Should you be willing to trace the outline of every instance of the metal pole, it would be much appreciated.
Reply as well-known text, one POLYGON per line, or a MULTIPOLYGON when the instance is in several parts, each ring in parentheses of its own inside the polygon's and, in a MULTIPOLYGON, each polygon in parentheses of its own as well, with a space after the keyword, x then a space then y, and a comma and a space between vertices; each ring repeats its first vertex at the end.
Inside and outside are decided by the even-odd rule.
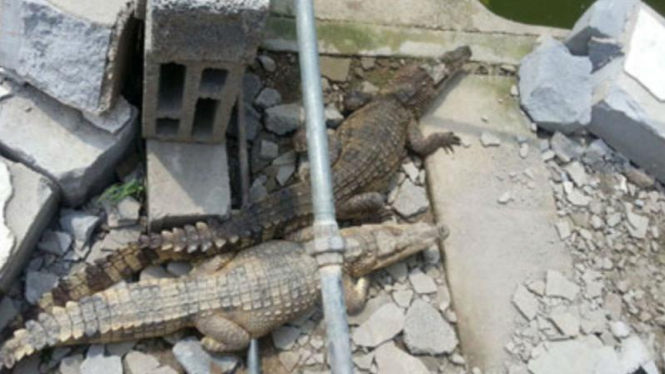
POLYGON ((253 374, 260 374, 261 372, 260 360, 259 349, 259 345, 257 339, 252 339, 248 350, 247 361, 248 373, 253 374))
POLYGON ((315 237, 312 248, 312 254, 318 260, 328 343, 328 349, 332 373, 337 374, 353 374, 353 368, 349 338, 349 330, 341 278, 341 266, 343 258, 344 242, 340 235, 336 220, 326 130, 324 116, 316 27, 312 0, 295 0, 303 100, 307 117, 307 139, 314 212, 314 231, 315 237))

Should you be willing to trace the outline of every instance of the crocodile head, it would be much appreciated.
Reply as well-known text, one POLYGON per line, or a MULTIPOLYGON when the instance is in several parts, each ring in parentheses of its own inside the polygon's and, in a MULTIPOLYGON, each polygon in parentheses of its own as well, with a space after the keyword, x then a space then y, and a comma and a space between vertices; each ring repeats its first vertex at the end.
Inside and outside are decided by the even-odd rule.
POLYGON ((423 63, 416 63, 408 64, 398 70, 396 75, 382 92, 385 95, 392 96, 406 107, 410 109, 419 119, 439 95, 444 87, 447 80, 461 70, 464 64, 468 62, 471 56, 471 49, 467 46, 463 46, 446 53, 442 56, 436 59, 423 63))
POLYGON ((410 224, 384 224, 378 225, 366 225, 361 227, 363 235, 346 235, 345 270, 353 277, 360 277, 379 269, 387 267, 412 255, 429 248, 447 237, 448 231, 444 225, 436 226, 424 223, 410 224))

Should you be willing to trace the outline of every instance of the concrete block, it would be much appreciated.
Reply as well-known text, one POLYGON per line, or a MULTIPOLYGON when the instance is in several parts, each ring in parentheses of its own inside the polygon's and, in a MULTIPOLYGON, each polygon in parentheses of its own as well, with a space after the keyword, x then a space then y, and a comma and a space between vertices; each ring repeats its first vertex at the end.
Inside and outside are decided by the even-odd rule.
POLYGON ((640 0, 598 0, 588 9, 576 23, 567 39, 566 38, 565 44, 574 55, 588 55, 588 44, 591 37, 606 38, 611 38, 622 41, 624 31, 629 23, 632 16, 640 3, 640 0))
POLYGON ((123 117, 122 123, 108 126, 114 133, 97 128, 84 118, 81 112, 65 106, 33 88, 27 87, 14 87, 13 96, 0 102, 0 152, 11 159, 18 160, 53 179, 61 189, 65 203, 71 206, 79 205, 111 180, 116 163, 120 160, 134 138, 137 126, 137 111, 132 107, 130 117, 123 117))
POLYGON ((65 104, 84 111, 99 114, 110 109, 118 97, 127 60, 127 54, 132 43, 135 24, 132 20, 133 2, 128 0, 89 0, 84 2, 73 0, 0 0, 0 65, 12 71, 15 75, 28 82, 65 104))
POLYGON ((588 47, 588 53, 593 67, 593 71, 596 71, 604 66, 616 58, 623 56, 623 47, 621 43, 614 39, 593 37, 589 40, 588 47))
POLYGON ((144 137, 172 141, 222 143, 243 79, 246 64, 253 61, 258 46, 262 39, 269 4, 269 0, 237 0, 221 2, 213 0, 203 0, 194 2, 181 0, 151 0, 147 2, 146 23, 143 129, 144 137))
POLYGON ((46 177, 19 163, 15 163, 4 158, 0 157, 0 223, 4 223, 12 239, 7 240, 7 236, 2 237, 2 229, 0 229, 0 291, 6 292, 11 286, 13 280, 23 268, 26 261, 39 240, 43 231, 51 221, 57 209, 59 196, 56 186, 46 177), (12 192, 8 200, 3 200, 1 191, 7 191, 8 182, 12 192))
POLYGON ((591 78, 592 65, 588 57, 577 57, 572 55, 561 42, 548 38, 534 52, 523 59, 519 71, 519 89, 522 107, 539 126, 553 132, 571 133, 579 130, 591 121, 591 103, 593 88, 591 78))
MULTIPOLYGON (((630 76, 622 69, 618 69, 618 73, 598 88, 596 95, 598 99, 593 108, 593 119, 590 125, 589 130, 632 161, 652 174, 661 181, 665 183, 665 103, 659 101, 642 85, 630 76)), ((610 69, 617 70, 615 65, 621 66, 624 60, 617 60, 603 69, 610 69)))
POLYGON ((147 143, 147 179, 148 217, 151 230, 158 230, 167 227, 189 223, 194 220, 210 218, 222 219, 230 213, 231 194, 230 189, 226 148, 225 144, 194 144, 167 142, 149 139, 147 143))
POLYGON ((638 13, 637 20, 630 36, 629 45, 625 67, 626 72, 638 81, 653 95, 662 102, 665 102, 665 18, 646 5, 642 5, 638 13))

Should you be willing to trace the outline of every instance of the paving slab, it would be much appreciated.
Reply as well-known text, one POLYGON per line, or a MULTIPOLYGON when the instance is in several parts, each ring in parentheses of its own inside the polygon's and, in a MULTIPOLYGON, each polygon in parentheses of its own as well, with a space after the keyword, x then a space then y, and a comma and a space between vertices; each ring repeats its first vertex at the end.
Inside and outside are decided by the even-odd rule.
POLYGON ((190 143, 179 143, 148 139, 147 144, 147 183, 148 217, 151 230, 158 230, 164 227, 189 223, 193 220, 211 218, 222 219, 230 213, 231 192, 229 183, 227 153, 225 144, 214 145, 190 143))
POLYGON ((26 261, 35 247, 43 231, 50 222, 57 210, 59 194, 55 185, 46 177, 19 163, 15 163, 4 158, 0 157, 0 167, 8 171, 9 181, 12 187, 12 193, 10 199, 4 204, 0 204, 0 221, 4 221, 12 236, 12 241, 8 243, 0 237, 0 287, 0 291, 6 291, 11 286, 14 279, 23 268, 26 261))
POLYGON ((461 147, 451 156, 440 150, 426 160, 430 195, 436 220, 449 226, 451 233, 444 246, 445 262, 454 307, 459 317, 458 325, 462 349, 471 367, 479 367, 485 372, 503 369, 509 355, 504 348, 515 328, 514 323, 523 318, 512 303, 512 297, 518 286, 533 276, 543 277, 547 270, 556 270, 569 275, 572 267, 571 257, 558 237, 554 225, 557 220, 555 204, 548 180, 548 174, 539 152, 531 152, 524 158, 520 157, 518 137, 524 138, 531 148, 538 149, 538 141, 530 129, 530 125, 509 90, 515 83, 514 79, 506 77, 470 76, 460 77, 440 99, 431 112, 422 119, 421 124, 426 134, 442 131, 454 130, 470 147, 461 147), (490 133, 501 140, 500 146, 485 148, 480 143, 481 133, 490 133), (534 178, 527 183, 512 183, 509 174, 514 172, 526 178, 526 170, 534 178), (512 199, 504 204, 498 203, 497 198, 510 191, 512 199))

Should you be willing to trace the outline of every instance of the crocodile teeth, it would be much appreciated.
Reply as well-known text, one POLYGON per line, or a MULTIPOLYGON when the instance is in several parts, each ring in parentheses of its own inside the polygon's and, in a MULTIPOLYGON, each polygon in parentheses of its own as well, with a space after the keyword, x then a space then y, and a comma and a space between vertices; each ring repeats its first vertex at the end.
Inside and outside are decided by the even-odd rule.
POLYGON ((205 241, 202 245, 202 251, 205 252, 206 252, 212 248, 213 246, 212 242, 208 241, 205 241))
POLYGON ((173 244, 174 240, 173 233, 172 233, 168 231, 162 231, 161 236, 162 234, 163 240, 164 238, 163 243, 161 247, 161 250, 165 251, 172 250, 174 246, 173 244))
POLYGON ((214 244, 217 249, 221 249, 225 246, 226 242, 226 240, 222 238, 217 238, 215 239, 214 240, 214 244))
POLYGON ((229 240, 230 243, 233 244, 237 243, 239 240, 240 238, 238 237, 240 236, 234 235, 230 237, 229 240))
POLYGON ((175 228, 174 230, 173 228, 174 242, 174 251, 177 252, 181 252, 186 248, 187 240, 185 231, 181 229, 177 228, 175 228))

